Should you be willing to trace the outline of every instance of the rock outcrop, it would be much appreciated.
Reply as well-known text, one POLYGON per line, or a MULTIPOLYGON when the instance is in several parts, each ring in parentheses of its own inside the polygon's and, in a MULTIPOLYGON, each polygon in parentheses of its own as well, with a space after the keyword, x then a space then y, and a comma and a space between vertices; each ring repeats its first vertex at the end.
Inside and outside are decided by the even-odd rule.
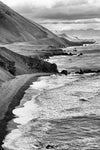
POLYGON ((61 74, 67 75, 68 74, 67 70, 63 70, 62 69, 61 74))
POLYGON ((0 67, 10 73, 11 75, 16 76, 14 75, 28 74, 38 72, 43 72, 58 73, 57 67, 56 64, 52 64, 43 60, 43 59, 38 56, 24 56, 11 51, 8 49, 4 47, 0 47, 0 67))

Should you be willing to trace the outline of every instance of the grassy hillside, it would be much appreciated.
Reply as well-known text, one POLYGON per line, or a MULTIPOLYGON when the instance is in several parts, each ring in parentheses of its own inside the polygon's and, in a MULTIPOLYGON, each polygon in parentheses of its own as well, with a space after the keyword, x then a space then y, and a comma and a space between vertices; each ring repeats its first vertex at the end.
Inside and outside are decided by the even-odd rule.
POLYGON ((32 22, 29 20, 25 18, 17 13, 1 2, 0 3, 0 42, 5 43, 20 42, 24 42, 31 41, 35 44, 45 44, 45 43, 49 45, 53 45, 62 47, 67 45, 57 36, 45 28, 34 22, 32 22))
POLYGON ((14 76, 8 71, 7 71, 1 67, 0 68, 0 84, 3 82, 7 81, 14 78, 14 76))
POLYGON ((17 75, 26 74, 38 72, 57 72, 57 68, 55 64, 51 64, 48 62, 46 62, 38 56, 24 56, 11 51, 8 49, 4 47, 0 47, 0 67, 7 71, 11 74, 15 76, 17 75))

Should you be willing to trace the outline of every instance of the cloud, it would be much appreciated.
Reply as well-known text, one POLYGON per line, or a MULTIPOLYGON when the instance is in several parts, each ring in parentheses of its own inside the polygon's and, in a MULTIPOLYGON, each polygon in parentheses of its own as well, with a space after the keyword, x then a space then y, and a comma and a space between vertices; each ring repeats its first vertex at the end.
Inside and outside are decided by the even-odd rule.
POLYGON ((2 2, 3 2, 15 9, 17 11, 23 14, 29 16, 30 14, 31 18, 54 19, 67 20, 83 19, 98 18, 100 18, 100 0, 21 0, 2 0, 2 2))
POLYGON ((51 8, 55 6, 56 4, 56 6, 61 4, 64 5, 69 5, 67 6, 72 5, 80 5, 84 4, 91 5, 97 5, 98 6, 99 5, 100 7, 100 1, 98 0, 21 0, 23 1, 19 0, 0 0, 3 2, 12 7, 16 7, 21 6, 23 7, 24 5, 28 6, 26 5, 30 6, 29 5, 32 7, 38 7, 51 8))
POLYGON ((36 14, 36 17, 47 19, 53 19, 68 20, 83 19, 98 18, 100 18, 100 8, 90 7, 86 6, 88 5, 84 5, 80 7, 80 6, 75 7, 71 6, 69 7, 65 6, 58 8, 54 9, 56 8, 48 9, 42 10, 36 14))
MULTIPOLYGON (((65 0, 21 0, 23 1, 19 0, 3 0, 1 1, 12 7, 16 7, 21 6, 23 7, 24 5, 28 6, 27 5, 29 6, 29 4, 32 8, 32 6, 35 7, 42 7, 49 8, 53 7, 56 3, 61 1, 65 2, 65 0)), ((66 0, 68 1, 70 0, 66 0)))

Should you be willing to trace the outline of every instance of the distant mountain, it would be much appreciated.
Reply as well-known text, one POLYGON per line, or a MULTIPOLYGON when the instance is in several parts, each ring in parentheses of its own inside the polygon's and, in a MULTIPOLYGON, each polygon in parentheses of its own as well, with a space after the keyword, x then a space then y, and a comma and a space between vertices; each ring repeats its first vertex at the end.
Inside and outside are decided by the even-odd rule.
POLYGON ((47 29, 38 24, 27 19, 22 16, 14 11, 10 8, 1 2, 0 3, 0 42, 5 43, 19 42, 23 42, 32 41, 34 45, 35 44, 41 44, 53 45, 63 47, 61 46, 66 46, 66 42, 65 44, 64 41, 51 32, 47 29))
POLYGON ((61 37, 65 42, 66 40, 66 44, 67 42, 69 46, 79 46, 85 44, 92 44, 96 42, 94 39, 80 39, 77 37, 69 36, 69 35, 65 33, 61 33, 60 35, 59 33, 59 37, 61 37))
POLYGON ((63 34, 64 33, 70 36, 79 37, 77 38, 86 39, 100 39, 100 30, 89 29, 85 30, 77 30, 73 29, 75 30, 63 30, 61 33, 63 34))

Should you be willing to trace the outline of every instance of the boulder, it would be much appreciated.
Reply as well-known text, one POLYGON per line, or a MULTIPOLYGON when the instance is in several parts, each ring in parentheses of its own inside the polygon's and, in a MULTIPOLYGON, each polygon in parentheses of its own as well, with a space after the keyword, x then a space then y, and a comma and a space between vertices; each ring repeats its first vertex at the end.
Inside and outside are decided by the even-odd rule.
POLYGON ((82 102, 87 102, 88 100, 84 98, 78 99, 82 102))
POLYGON ((47 144, 46 149, 54 149, 56 147, 53 145, 48 145, 47 144))
POLYGON ((68 74, 67 70, 63 70, 62 69, 61 74, 67 75, 68 74))

